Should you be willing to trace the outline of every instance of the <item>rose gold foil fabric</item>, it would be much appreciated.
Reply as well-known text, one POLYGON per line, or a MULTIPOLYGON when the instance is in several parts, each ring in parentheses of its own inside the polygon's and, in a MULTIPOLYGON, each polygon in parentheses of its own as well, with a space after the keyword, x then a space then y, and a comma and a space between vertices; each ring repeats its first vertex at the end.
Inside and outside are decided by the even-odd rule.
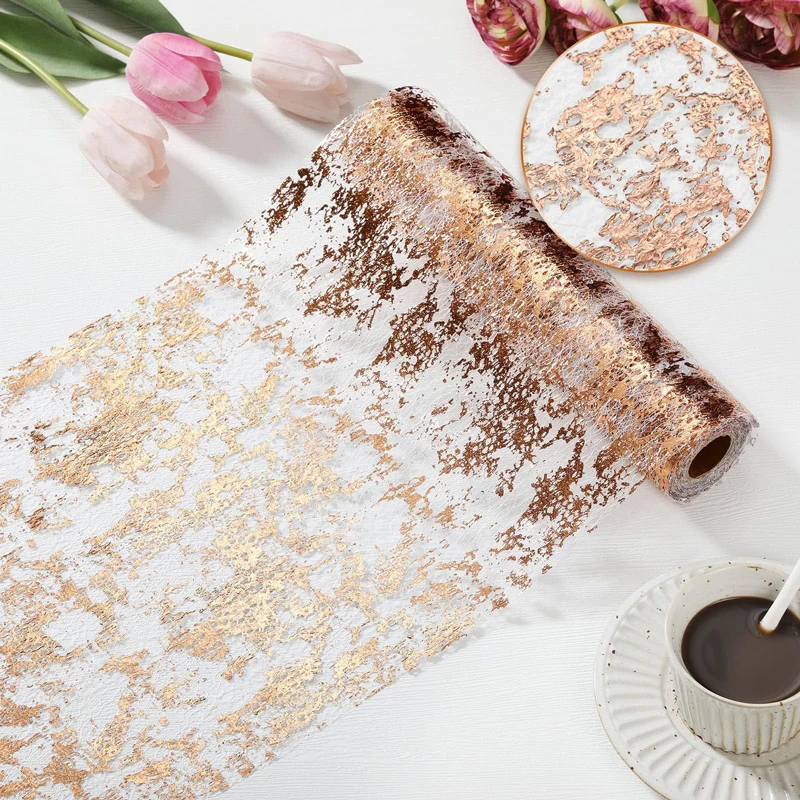
POLYGON ((357 704, 467 633, 477 622, 531 584, 566 538, 591 527, 646 476, 681 500, 703 490, 729 468, 752 433, 754 419, 602 270, 573 253, 536 218, 524 192, 433 98, 419 89, 401 89, 371 103, 332 132, 303 169, 280 185, 265 211, 244 225, 232 241, 125 312, 102 318, 48 353, 35 355, 6 375, 0 402, 0 797, 97 800, 194 798, 222 790, 349 706, 357 704))
POLYGON ((712 253, 729 242, 749 220, 765 190, 771 159, 771 133, 765 105, 755 82, 736 59, 722 47, 688 29, 650 22, 617 26, 584 38, 565 53, 546 71, 532 96, 523 133, 523 156, 530 195, 552 229, 579 252, 609 266, 632 270, 657 271, 686 266, 712 253))

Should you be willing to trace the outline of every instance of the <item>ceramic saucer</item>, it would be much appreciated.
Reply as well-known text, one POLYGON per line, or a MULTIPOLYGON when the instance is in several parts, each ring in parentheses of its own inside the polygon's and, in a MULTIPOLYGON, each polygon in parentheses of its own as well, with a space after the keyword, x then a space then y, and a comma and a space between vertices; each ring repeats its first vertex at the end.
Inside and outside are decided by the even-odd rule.
POLYGON ((759 756, 735 755, 714 749, 692 733, 679 716, 668 663, 665 640, 665 619, 670 603, 682 584, 716 562, 703 562, 659 578, 647 584, 627 600, 605 632, 598 651, 595 673, 595 695, 599 714, 607 736, 623 760, 642 781, 669 800, 798 800, 800 796, 800 735, 782 747, 759 756))

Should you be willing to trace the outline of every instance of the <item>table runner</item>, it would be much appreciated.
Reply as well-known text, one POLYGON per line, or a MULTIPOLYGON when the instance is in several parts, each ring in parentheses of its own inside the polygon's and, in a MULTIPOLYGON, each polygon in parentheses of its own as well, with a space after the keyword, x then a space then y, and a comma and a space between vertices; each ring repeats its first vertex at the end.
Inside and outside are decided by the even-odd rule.
POLYGON ((532 582, 565 539, 590 527, 646 477, 678 500, 703 491, 730 467, 752 435, 754 419, 602 270, 571 252, 541 224, 517 183, 424 91, 407 87, 373 101, 333 130, 300 172, 282 183, 264 212, 244 225, 230 243, 125 312, 102 318, 51 352, 34 356, 9 373, 0 392, 0 796, 34 798, 191 798, 222 790, 299 738, 442 650, 532 582))

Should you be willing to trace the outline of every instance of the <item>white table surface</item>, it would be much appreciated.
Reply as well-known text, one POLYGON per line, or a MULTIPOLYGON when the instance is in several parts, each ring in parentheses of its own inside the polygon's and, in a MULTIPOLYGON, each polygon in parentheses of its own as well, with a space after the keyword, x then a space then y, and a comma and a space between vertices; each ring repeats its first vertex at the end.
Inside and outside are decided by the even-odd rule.
MULTIPOLYGON (((592 680, 596 643, 617 606, 643 582, 690 561, 720 556, 755 555, 791 562, 800 555, 800 427, 798 423, 800 298, 800 71, 778 72, 755 66, 751 71, 766 98, 774 134, 774 163, 766 196, 751 223, 730 246, 700 264, 672 273, 622 276, 623 284, 759 417, 760 440, 724 482, 688 506, 677 505, 646 484, 594 532, 570 542, 556 566, 487 633, 477 632, 227 791, 224 800, 317 800, 556 799, 650 800, 657 797, 626 768, 606 740, 594 707, 592 680)), ((244 62, 232 62, 225 89, 206 125, 170 129, 170 183, 135 207, 119 197, 87 165, 75 144, 76 113, 32 79, 0 75, 0 220, 0 369, 63 340, 69 333, 141 295, 191 264, 261 208, 276 185, 308 155, 329 128, 280 113, 248 86, 244 62)), ((260 31, 289 29, 347 44, 361 54, 365 63, 349 70, 358 104, 399 85, 417 84, 433 92, 511 171, 520 176, 519 129, 529 93, 554 55, 547 43, 523 66, 511 69, 497 62, 475 33, 463 0, 225 0, 167 0, 167 4, 190 31, 244 47, 254 46, 260 31)), ((123 78, 74 87, 88 104, 108 93, 127 93, 123 78)), ((639 18, 636 7, 623 9, 625 19, 639 18)))

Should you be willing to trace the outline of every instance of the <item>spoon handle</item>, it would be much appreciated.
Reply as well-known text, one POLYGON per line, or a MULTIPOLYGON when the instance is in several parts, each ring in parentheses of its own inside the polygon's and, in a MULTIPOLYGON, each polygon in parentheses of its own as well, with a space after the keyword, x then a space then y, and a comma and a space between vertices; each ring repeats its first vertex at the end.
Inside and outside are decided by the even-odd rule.
POLYGON ((761 621, 760 626, 761 630, 766 633, 772 633, 776 629, 793 598, 800 588, 800 560, 799 560, 788 577, 784 585, 761 621))

